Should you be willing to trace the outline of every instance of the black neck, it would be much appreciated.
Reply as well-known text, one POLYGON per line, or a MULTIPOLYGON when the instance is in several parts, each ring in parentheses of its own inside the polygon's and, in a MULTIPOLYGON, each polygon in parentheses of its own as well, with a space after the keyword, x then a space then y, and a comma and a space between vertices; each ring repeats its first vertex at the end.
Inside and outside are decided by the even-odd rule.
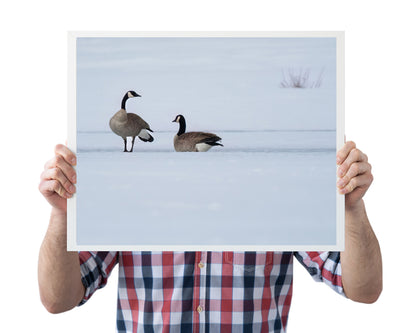
POLYGON ((126 93, 123 98, 121 105, 121 108, 125 110, 125 106, 126 102, 127 101, 129 97, 128 98, 128 93, 126 93))
POLYGON ((180 127, 179 125, 179 130, 177 134, 179 136, 184 133, 185 133, 186 127, 186 123, 184 118, 182 116, 179 121, 180 127))

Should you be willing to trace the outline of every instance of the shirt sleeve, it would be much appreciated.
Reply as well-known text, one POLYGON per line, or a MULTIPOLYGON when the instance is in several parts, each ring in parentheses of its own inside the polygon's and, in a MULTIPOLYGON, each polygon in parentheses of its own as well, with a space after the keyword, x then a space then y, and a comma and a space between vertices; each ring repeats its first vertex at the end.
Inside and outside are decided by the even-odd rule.
POLYGON ((341 295, 345 296, 342 283, 341 272, 341 267, 340 252, 295 252, 294 255, 298 260, 307 270, 314 280, 319 282, 323 282, 329 286, 335 291, 341 295))
POLYGON ((85 287, 85 292, 84 297, 79 305, 84 304, 92 295, 95 291, 105 286, 113 268, 114 268, 118 261, 118 252, 79 252, 80 267, 81 273, 81 278, 82 282, 85 287))

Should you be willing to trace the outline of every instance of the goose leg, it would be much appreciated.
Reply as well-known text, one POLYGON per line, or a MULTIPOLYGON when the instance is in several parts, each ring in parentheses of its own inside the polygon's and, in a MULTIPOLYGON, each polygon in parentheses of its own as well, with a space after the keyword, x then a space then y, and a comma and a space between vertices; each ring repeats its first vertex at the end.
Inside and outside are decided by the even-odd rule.
POLYGON ((132 143, 130 152, 134 151, 133 150, 134 143, 135 139, 135 136, 133 136, 132 139, 132 143))
POLYGON ((127 139, 125 138, 123 138, 124 142, 124 152, 127 152, 127 139))

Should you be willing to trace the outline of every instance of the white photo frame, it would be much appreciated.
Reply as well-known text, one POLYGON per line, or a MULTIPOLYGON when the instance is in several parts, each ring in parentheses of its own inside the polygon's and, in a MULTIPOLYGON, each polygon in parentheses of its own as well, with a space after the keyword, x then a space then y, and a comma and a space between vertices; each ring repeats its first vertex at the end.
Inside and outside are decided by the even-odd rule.
POLYGON ((344 66, 344 32, 68 32, 68 147, 77 154, 77 192, 68 202, 68 251, 342 251, 344 247, 344 197, 337 192, 335 154, 344 144, 344 66), (107 123, 120 108, 121 97, 131 89, 144 96, 138 100, 128 100, 127 112, 137 113, 147 121, 154 132, 154 143, 136 141, 133 153, 123 153, 123 140, 111 131, 107 123), (172 121, 177 114, 184 114, 189 130, 214 132, 222 138, 223 147, 218 146, 205 153, 180 153, 173 150, 173 138, 179 127, 172 121), (304 78, 305 89, 291 88, 295 80, 304 78), (310 87, 324 80, 321 88, 310 87))

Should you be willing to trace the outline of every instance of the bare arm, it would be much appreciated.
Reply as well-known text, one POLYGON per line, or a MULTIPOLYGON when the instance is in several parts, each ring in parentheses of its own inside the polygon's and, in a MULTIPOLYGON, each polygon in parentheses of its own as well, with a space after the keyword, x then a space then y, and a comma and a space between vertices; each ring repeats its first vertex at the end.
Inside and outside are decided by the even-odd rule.
POLYGON ((44 239, 40 249, 38 267, 38 277, 40 294, 42 302, 46 309, 52 313, 58 313, 66 311, 76 306, 82 300, 85 290, 81 280, 79 257, 77 252, 67 252, 66 247, 67 214, 66 201, 75 192, 76 174, 73 167, 76 163, 75 155, 66 147, 62 145, 57 145, 55 149, 55 157, 46 163, 44 171, 41 176, 41 181, 39 187, 40 191, 51 205, 52 209, 49 225, 44 239))
POLYGON ((363 197, 374 179, 371 173, 371 166, 366 155, 356 148, 355 143, 351 142, 347 142, 337 155, 338 171, 338 186, 340 194, 345 194, 345 251, 341 253, 342 280, 345 293, 347 297, 357 302, 372 303, 377 300, 382 290, 382 264, 381 253, 378 241, 372 229, 366 213, 363 197))

